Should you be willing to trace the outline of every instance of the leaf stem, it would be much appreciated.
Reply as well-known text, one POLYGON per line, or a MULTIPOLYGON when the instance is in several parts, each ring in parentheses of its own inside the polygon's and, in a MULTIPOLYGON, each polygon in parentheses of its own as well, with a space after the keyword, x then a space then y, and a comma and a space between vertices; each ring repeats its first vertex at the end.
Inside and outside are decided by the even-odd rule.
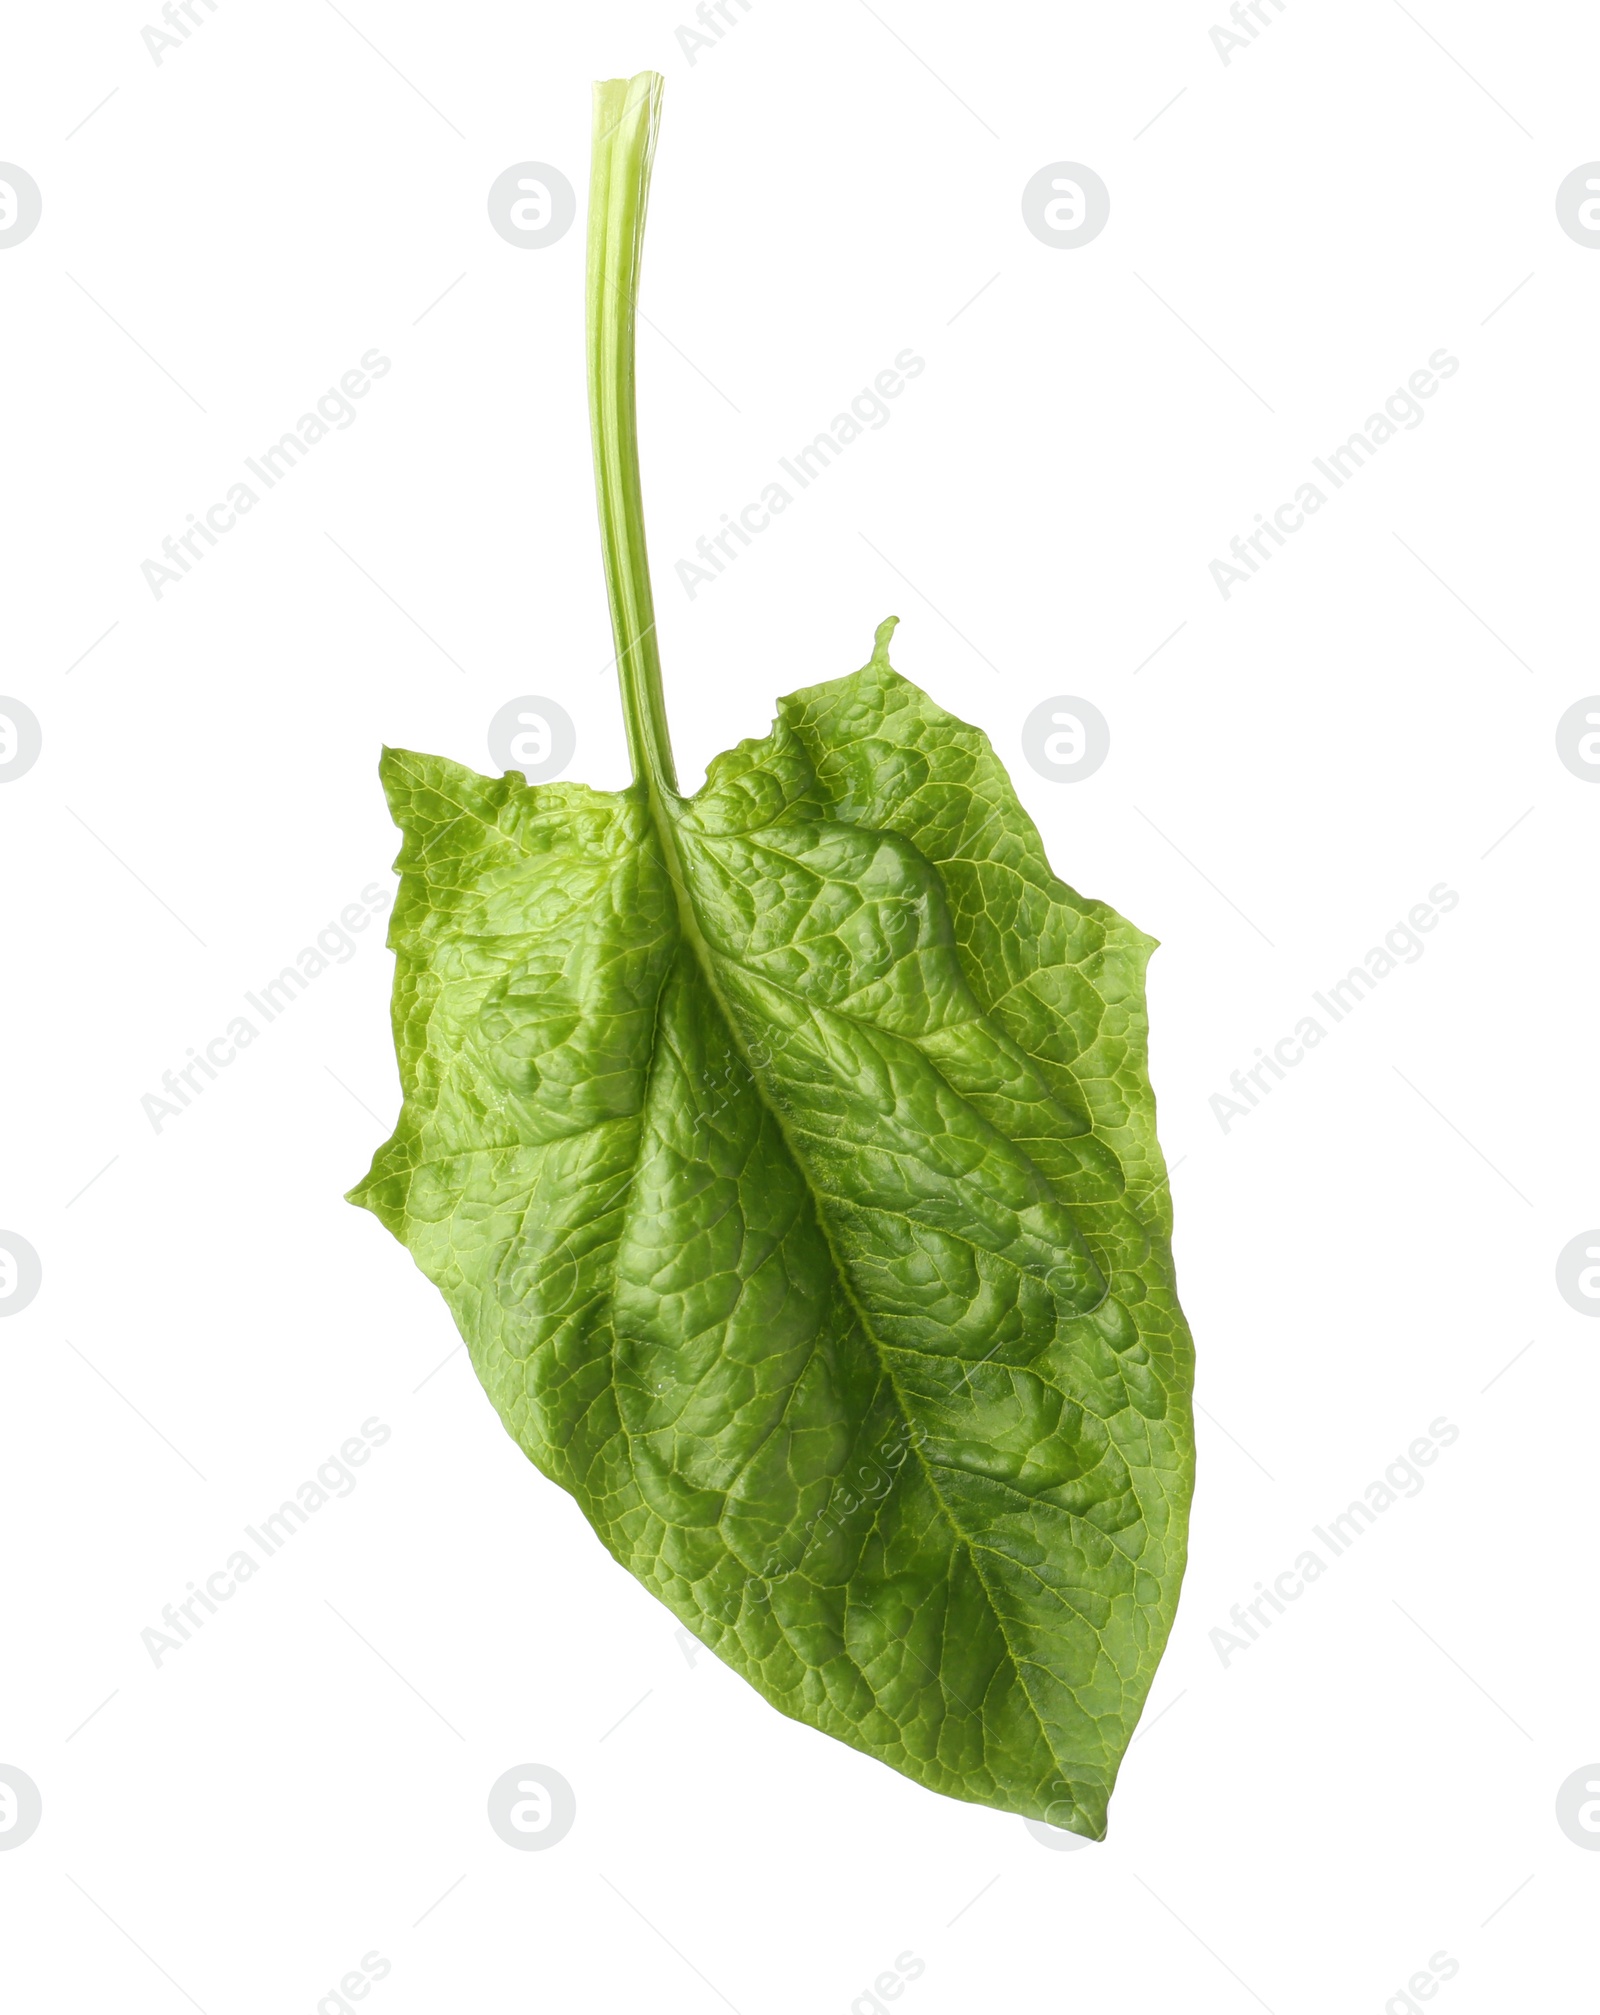
POLYGON ((642 506, 635 397, 635 313, 648 192, 664 81, 659 73, 645 71, 631 79, 596 82, 587 255, 587 340, 590 411, 607 589, 634 781, 675 796, 677 784, 664 706, 642 506))

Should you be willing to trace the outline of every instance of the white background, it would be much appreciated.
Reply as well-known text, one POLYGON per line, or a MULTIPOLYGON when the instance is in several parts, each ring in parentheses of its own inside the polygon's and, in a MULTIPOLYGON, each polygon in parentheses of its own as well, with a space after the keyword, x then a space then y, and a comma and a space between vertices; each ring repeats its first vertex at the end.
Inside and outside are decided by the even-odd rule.
POLYGON ((87 0, 10 19, 0 149, 43 189, 41 227, 1 257, 6 691, 42 720, 42 759, 1 793, 9 965, 1 1222, 40 1250, 43 1290, 0 1328, 5 1624, 0 1755, 41 1787, 43 1824, 0 1864, 7 2001, 18 2009, 310 2013, 369 1951, 392 1967, 362 2006, 845 2015, 903 1951, 923 1960, 905 2015, 1008 2009, 1377 2015, 1436 1952, 1458 1962, 1438 2009, 1591 2008, 1595 1856, 1557 1828, 1557 1787, 1599 1756, 1593 1586, 1597 1328, 1556 1295, 1555 1255, 1594 1222, 1594 789, 1556 761, 1557 717, 1594 691, 1597 256, 1557 228, 1556 185, 1600 152, 1593 10, 1294 0, 1224 65, 1205 4, 991 10, 758 0, 691 66, 674 4, 440 7, 224 0, 157 66, 132 8, 87 0), (486 722, 512 696, 554 697, 578 724, 572 776, 614 787, 626 774, 594 520, 583 377, 582 271, 590 80, 650 66, 668 77, 645 271, 640 363, 644 471, 670 707, 683 774, 768 721, 776 694, 856 667, 891 611, 900 669, 993 736, 1063 875, 1163 940, 1151 972, 1153 1057, 1203 1409, 1191 1564, 1175 1631, 1098 1847, 1054 1852, 1014 1818, 945 1800, 772 1711, 608 1559, 572 1503, 524 1462, 478 1389, 442 1302, 373 1219, 342 1203, 398 1107, 379 928, 157 1133, 140 1102, 389 865, 395 848, 374 770, 385 739, 487 767, 486 722), (692 602, 672 569, 907 345, 928 365, 873 431, 692 602), (1207 569, 1441 346, 1461 367, 1398 438, 1227 601, 1207 569), (140 1636, 370 1416, 393 1438, 190 1643, 155 1667, 140 1636), (374 346, 393 366, 337 431, 158 600, 140 566, 374 346), (1425 946, 1228 1132, 1208 1102, 1441 880, 1461 896, 1425 946), (1440 1416, 1460 1439, 1260 1641, 1224 1667, 1210 1634, 1440 1416), (513 249, 488 228, 490 181, 528 159, 559 165, 579 190, 579 224, 547 250, 513 249), (1092 780, 1051 784, 1021 759, 1022 719, 1057 694, 1090 698, 1111 722, 1111 758, 1092 780), (1110 227, 1079 251, 1044 246, 1022 226, 1023 183, 1058 160, 1089 163, 1111 188, 1110 227), (485 1823, 489 1783, 533 1761, 574 1785, 577 1825, 549 1852, 516 1854, 485 1823))

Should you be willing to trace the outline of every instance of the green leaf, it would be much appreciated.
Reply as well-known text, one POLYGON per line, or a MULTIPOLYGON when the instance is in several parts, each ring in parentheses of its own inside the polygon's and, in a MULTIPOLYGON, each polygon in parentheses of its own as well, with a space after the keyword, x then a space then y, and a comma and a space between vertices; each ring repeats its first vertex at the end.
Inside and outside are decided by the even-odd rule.
POLYGON ((382 778, 404 840, 391 936, 403 1114, 357 1191, 444 1293, 500 1418, 535 1464, 575 1497, 612 1554, 770 1702, 932 1788, 1101 1837, 1109 1795, 1171 1624, 1181 1578, 1193 1467, 1190 1341, 1173 1291, 1167 1194, 1146 1064, 1143 977, 1151 940, 1058 880, 988 741, 891 670, 888 621, 865 668, 782 699, 772 734, 718 757, 692 799, 678 794, 667 744, 633 442, 632 313, 660 79, 599 87, 591 213, 591 371, 603 536, 636 782, 620 793, 484 777, 443 758, 386 750, 382 778))

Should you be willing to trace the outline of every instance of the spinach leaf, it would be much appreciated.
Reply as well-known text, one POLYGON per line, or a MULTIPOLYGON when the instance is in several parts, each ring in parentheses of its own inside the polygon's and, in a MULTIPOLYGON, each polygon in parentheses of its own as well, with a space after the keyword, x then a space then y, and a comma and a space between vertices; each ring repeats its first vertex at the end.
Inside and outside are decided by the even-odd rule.
POLYGON ((402 840, 393 1019, 404 1093, 400 1123, 352 1198, 381 1218, 445 1295, 500 1418, 537 1467, 574 1496, 613 1555, 774 1705, 940 1791, 1101 1837, 1108 1797, 1173 1619, 1193 1472, 1190 1341, 1173 1289, 1167 1194, 1147 1073, 1143 975, 1152 940, 1056 878, 990 744, 890 668, 888 620, 863 669, 780 700, 772 733, 718 757, 692 799, 678 793, 667 734, 640 503, 633 388, 633 314, 660 78, 598 85, 589 267, 590 378, 604 551, 635 781, 620 793, 483 776, 444 758, 387 749, 381 774, 402 840))

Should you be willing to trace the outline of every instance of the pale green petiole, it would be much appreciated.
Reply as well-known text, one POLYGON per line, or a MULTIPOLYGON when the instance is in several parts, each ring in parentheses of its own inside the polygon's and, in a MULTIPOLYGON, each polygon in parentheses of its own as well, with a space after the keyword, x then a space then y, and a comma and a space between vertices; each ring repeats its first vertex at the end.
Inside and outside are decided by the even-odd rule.
POLYGON ((596 82, 587 261, 587 340, 589 397, 605 572, 634 780, 675 795, 676 777, 664 708, 640 486, 635 389, 635 314, 648 193, 663 87, 661 75, 646 71, 630 79, 596 82))

